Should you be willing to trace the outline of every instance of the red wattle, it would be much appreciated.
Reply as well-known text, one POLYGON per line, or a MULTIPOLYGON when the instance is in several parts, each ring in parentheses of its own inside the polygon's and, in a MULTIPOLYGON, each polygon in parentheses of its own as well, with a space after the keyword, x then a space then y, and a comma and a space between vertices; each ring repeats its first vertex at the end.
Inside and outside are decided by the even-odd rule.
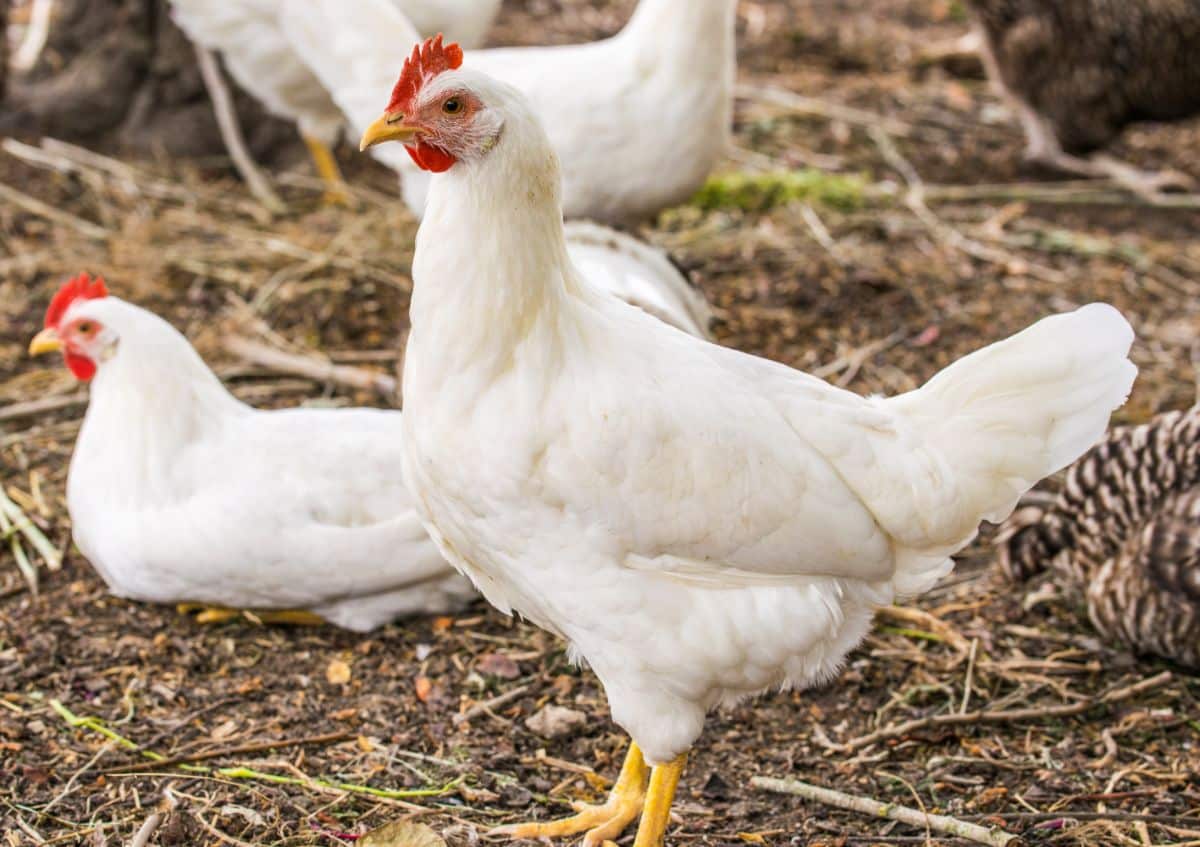
POLYGON ((68 351, 64 353, 64 358, 67 366, 77 379, 85 382, 91 380, 95 375, 97 368, 96 364, 89 358, 68 351))
POLYGON ((405 148, 418 167, 431 172, 440 173, 449 169, 457 160, 454 156, 441 148, 420 140, 416 145, 405 145, 405 148))

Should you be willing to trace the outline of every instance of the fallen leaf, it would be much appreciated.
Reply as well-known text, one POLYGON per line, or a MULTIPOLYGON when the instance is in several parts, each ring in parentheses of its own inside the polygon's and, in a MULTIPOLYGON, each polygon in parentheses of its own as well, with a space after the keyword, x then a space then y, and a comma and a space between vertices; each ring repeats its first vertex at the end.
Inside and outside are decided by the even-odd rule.
POLYGON ((453 617, 446 617, 445 616, 435 618, 432 624, 432 628, 435 633, 445 632, 447 630, 453 625, 454 621, 453 617))
POLYGON ((552 739, 562 737, 572 733, 586 724, 588 718, 583 712, 551 704, 548 704, 525 721, 527 727, 535 733, 543 737, 552 739))
POLYGON ((349 665, 345 662, 339 659, 335 659, 330 661, 326 669, 326 678, 331 684, 340 685, 348 683, 351 678, 351 670, 349 665))
POLYGON ((375 748, 371 740, 362 734, 358 735, 356 740, 358 746, 363 752, 368 753, 372 752, 375 748))
POLYGON ((25 765, 22 769, 24 778, 32 785, 43 785, 49 781, 50 777, 49 771, 44 768, 31 765, 25 765))
POLYGON ((351 720, 356 717, 358 713, 358 709, 354 707, 349 707, 333 712, 330 716, 333 720, 342 721, 346 721, 351 720))
POLYGON ((409 821, 395 821, 372 830, 362 836, 356 843, 358 847, 445 847, 446 843, 435 831, 426 825, 409 821))
POLYGON ((415 692, 418 699, 422 702, 427 702, 432 692, 433 686, 432 682, 428 677, 420 676, 415 679, 415 692))
POLYGON ((237 730, 237 722, 231 719, 224 722, 211 731, 210 736, 213 740, 221 740, 230 736, 237 730))
POLYGON ((499 653, 485 653, 479 657, 476 666, 480 672, 508 680, 514 679, 520 676, 520 669, 516 662, 506 655, 499 653))
POLYGON ((926 327, 913 342, 913 345, 917 347, 923 347, 933 343, 940 337, 940 329, 938 325, 934 324, 926 327))

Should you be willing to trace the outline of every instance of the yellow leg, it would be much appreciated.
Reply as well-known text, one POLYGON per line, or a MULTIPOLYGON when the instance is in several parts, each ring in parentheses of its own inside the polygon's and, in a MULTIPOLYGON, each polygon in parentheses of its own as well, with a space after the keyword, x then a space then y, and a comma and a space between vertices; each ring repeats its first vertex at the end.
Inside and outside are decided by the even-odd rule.
POLYGON ((668 826, 670 811, 680 776, 686 763, 686 754, 683 754, 667 765, 655 766, 652 771, 649 788, 634 844, 634 847, 662 847, 666 830, 668 826))
POLYGON ((318 626, 325 623, 324 619, 314 613, 303 610, 270 610, 250 611, 198 604, 185 603, 177 605, 176 610, 183 615, 198 612, 194 617, 194 622, 202 624, 215 624, 224 623, 244 616, 258 623, 318 626))
POLYGON ((614 785, 606 802, 602 805, 574 804, 578 814, 571 817, 554 821, 509 825, 493 829, 489 834, 504 835, 517 839, 535 839, 568 836, 587 831, 583 840, 584 847, 597 847, 607 841, 615 840, 638 815, 642 808, 645 797, 648 769, 639 747, 632 741, 617 781, 614 785))
POLYGON ((304 141, 308 147, 318 174, 326 184, 326 190, 323 198, 326 203, 340 205, 350 205, 351 198, 333 153, 324 143, 309 136, 304 136, 304 141))

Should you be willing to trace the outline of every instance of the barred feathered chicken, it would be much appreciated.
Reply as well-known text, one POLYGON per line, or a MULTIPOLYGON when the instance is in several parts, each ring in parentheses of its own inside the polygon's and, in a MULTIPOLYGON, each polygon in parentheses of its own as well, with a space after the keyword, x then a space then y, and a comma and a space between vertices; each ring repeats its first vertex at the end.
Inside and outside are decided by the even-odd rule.
POLYGON ((1200 0, 970 0, 977 28, 983 37, 983 57, 990 76, 1013 100, 1028 140, 1027 154, 1032 160, 1085 177, 1107 176, 1145 195, 1163 188, 1190 185, 1190 179, 1176 172, 1146 173, 1098 152, 1132 122, 1145 120, 1168 121, 1186 118, 1200 112, 1200 0))
POLYGON ((1111 411, 1124 401, 1137 371, 1127 358, 1134 333, 1119 313, 1100 303, 1052 317, 952 364, 920 388, 892 398, 860 397, 802 372, 683 334, 597 288, 572 262, 563 232, 559 160, 531 102, 517 89, 463 65, 462 51, 435 38, 412 52, 383 114, 364 133, 363 148, 392 140, 410 147, 416 161, 436 169, 414 254, 411 330, 405 356, 404 474, 424 523, 442 552, 503 612, 516 612, 567 641, 603 683, 616 720, 634 739, 610 801, 562 822, 521 825, 505 831, 520 838, 587 833, 586 845, 613 839, 641 812, 635 847, 661 845, 678 779, 709 710, 776 687, 805 687, 829 679, 869 629, 875 606, 927 590, 953 566, 950 556, 972 540, 982 519, 1002 520, 1031 485, 1076 459, 1103 434, 1111 411))
POLYGON ((1200 406, 1187 411, 1164 414, 1145 425, 1117 429, 1069 469, 1061 492, 1049 507, 1024 506, 1011 518, 998 538, 1000 566, 1010 578, 1022 581, 1050 566, 1072 593, 1085 598, 1091 623, 1106 637, 1118 640, 1142 652, 1159 655, 1193 667, 1200 667, 1200 406))

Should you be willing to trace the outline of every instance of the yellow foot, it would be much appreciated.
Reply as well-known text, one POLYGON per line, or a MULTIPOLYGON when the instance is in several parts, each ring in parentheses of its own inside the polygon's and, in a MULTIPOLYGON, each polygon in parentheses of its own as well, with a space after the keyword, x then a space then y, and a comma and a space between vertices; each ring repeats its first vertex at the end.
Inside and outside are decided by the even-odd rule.
POLYGON ((318 174, 327 186, 322 198, 323 202, 329 205, 352 206, 354 202, 352 197, 346 186, 335 157, 331 150, 322 142, 308 136, 304 136, 318 174))
POLYGON ((686 754, 682 754, 669 764, 654 767, 651 776, 644 810, 642 815, 633 847, 663 847, 671 809, 678 782, 686 763, 686 754))
POLYGON ((583 847, 596 847, 616 839, 641 812, 645 799, 648 770, 640 749, 632 742, 619 777, 606 802, 600 806, 580 803, 573 804, 578 813, 568 818, 546 822, 534 822, 504 826, 493 829, 489 834, 508 836, 514 839, 536 839, 569 836, 584 832, 583 847))
POLYGON ((314 613, 303 610, 261 610, 255 611, 239 610, 201 604, 185 604, 176 605, 177 611, 182 614, 199 613, 194 615, 194 622, 202 624, 218 624, 244 617, 256 623, 313 626, 319 626, 325 623, 324 619, 314 613))

